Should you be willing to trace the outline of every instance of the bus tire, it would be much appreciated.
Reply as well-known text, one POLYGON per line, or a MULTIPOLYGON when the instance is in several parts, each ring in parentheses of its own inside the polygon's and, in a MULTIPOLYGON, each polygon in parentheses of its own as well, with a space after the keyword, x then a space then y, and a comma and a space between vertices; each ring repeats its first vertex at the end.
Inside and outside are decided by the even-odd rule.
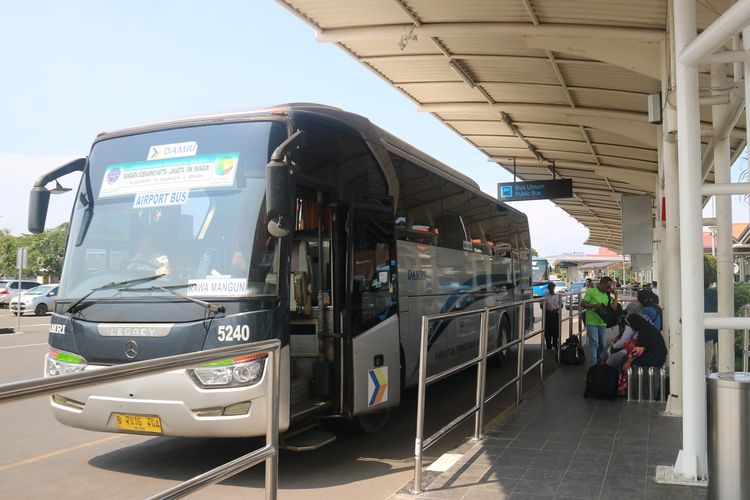
MULTIPOLYGON (((499 347, 509 342, 511 338, 511 333, 510 322, 508 319, 507 315, 502 315, 498 328, 498 333, 495 348, 499 347)), ((507 363, 507 361, 511 359, 512 349, 506 349, 489 359, 490 364, 494 366, 502 366, 507 363)))
POLYGON ((357 416, 352 419, 353 429, 356 433, 369 435, 377 433, 384 428, 388 421, 391 412, 390 408, 385 410, 379 411, 357 416))

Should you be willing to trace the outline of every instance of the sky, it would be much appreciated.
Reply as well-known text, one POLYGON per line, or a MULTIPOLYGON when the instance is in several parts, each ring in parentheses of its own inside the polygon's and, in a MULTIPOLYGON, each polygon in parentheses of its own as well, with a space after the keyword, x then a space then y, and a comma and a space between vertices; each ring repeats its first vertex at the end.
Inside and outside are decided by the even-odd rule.
MULTIPOLYGON (((26 0, 22 2, 4 2, 0 43, 5 71, 0 81, 0 200, 0 228, 8 228, 14 234, 26 233, 28 194, 36 177, 70 160, 87 155, 97 133, 160 120, 220 112, 247 110, 288 102, 315 102, 335 106, 364 116, 382 128, 476 180, 483 191, 496 196, 496 183, 511 181, 512 176, 431 115, 417 112, 414 103, 334 45, 316 43, 314 30, 271 0, 178 1, 174 0, 113 2, 70 0, 63 2, 26 0)), ((515 202, 514 206, 528 215, 533 245, 543 256, 575 251, 593 252, 597 249, 583 245, 589 231, 549 201, 515 202)), ((69 219, 74 193, 52 196, 46 227, 52 227, 69 219)), ((62 183, 75 189, 78 179, 74 173, 62 183)), ((747 214, 747 205, 737 211, 747 214)))

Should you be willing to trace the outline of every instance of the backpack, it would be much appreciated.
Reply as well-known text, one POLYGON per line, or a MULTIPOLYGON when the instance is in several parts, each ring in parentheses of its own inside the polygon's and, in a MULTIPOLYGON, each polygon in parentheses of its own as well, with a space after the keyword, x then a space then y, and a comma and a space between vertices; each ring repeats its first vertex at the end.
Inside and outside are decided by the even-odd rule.
POLYGON ((616 310, 612 310, 609 306, 611 302, 611 298, 608 294, 608 299, 607 305, 601 308, 595 309, 595 313, 606 323, 606 327, 610 328, 618 325, 623 315, 623 311, 621 303, 617 304, 616 310))
POLYGON ((617 397, 619 369, 604 364, 597 364, 590 367, 586 376, 586 385, 584 394, 584 398, 592 397, 594 398, 609 399, 617 397))
POLYGON ((585 355, 583 347, 580 345, 578 337, 574 335, 567 339, 560 348, 560 360, 561 364, 570 365, 577 365, 583 363, 585 359, 585 355))

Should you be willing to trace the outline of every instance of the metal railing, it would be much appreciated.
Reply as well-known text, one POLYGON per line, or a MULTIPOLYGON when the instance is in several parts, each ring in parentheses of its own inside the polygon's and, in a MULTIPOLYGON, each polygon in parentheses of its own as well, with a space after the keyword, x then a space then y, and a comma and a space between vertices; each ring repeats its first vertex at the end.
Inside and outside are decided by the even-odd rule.
MULTIPOLYGON (((743 372, 748 372, 749 363, 750 357, 749 334, 749 330, 745 329, 743 332, 742 360, 743 364, 743 372)), ((743 317, 750 317, 750 305, 744 305, 743 308, 743 317)))
MULTIPOLYGON (((582 293, 562 292, 562 303, 567 303, 568 314, 566 318, 563 318, 563 314, 559 314, 559 325, 558 329, 560 346, 562 345, 562 325, 566 320, 568 323, 568 339, 574 335, 580 335, 583 330, 583 319, 581 314, 580 305, 583 295, 582 293), (574 309, 573 299, 574 295, 578 297, 578 303, 574 309), (577 321, 577 326, 574 334, 574 317, 577 321)), ((557 363, 560 364, 561 360, 561 351, 558 347, 556 355, 557 357, 557 363)))
POLYGON ((182 369, 201 364, 237 356, 241 356, 268 352, 269 356, 266 363, 267 419, 265 446, 151 497, 155 499, 166 499, 179 498, 230 477, 264 461, 266 465, 265 484, 265 497, 269 500, 275 500, 277 496, 278 482, 278 449, 280 357, 280 340, 266 340, 253 343, 219 348, 193 353, 184 354, 108 367, 96 371, 27 380, 0 385, 0 403, 4 403, 54 393, 62 390, 85 387, 178 369, 182 369))
POLYGON ((516 406, 521 403, 523 396, 523 377, 539 366, 540 382, 543 381, 544 348, 540 342, 540 358, 524 370, 524 348, 526 341, 543 333, 545 329, 544 313, 542 314, 541 327, 526 334, 526 305, 543 302, 544 297, 494 306, 476 310, 422 316, 420 351, 416 433, 415 444, 415 468, 413 494, 422 493, 422 476, 423 452, 474 414, 475 420, 474 438, 479 440, 482 436, 484 406, 512 385, 516 385, 516 406), (431 321, 455 318, 480 315, 480 326, 478 355, 463 363, 427 377, 427 359, 429 335, 429 325, 431 321), (429 437, 424 438, 425 395, 427 386, 472 366, 477 366, 476 402, 470 409, 457 417, 429 437), (509 349, 517 345, 517 368, 515 377, 503 385, 489 396, 485 398, 486 367, 487 359, 509 349), (489 316, 492 311, 516 309, 518 336, 514 340, 488 351, 489 325, 489 316))
POLYGON ((629 366, 626 373, 627 379, 627 401, 666 402, 667 398, 667 370, 665 366, 657 367, 629 366), (644 377, 647 379, 644 384, 644 377))

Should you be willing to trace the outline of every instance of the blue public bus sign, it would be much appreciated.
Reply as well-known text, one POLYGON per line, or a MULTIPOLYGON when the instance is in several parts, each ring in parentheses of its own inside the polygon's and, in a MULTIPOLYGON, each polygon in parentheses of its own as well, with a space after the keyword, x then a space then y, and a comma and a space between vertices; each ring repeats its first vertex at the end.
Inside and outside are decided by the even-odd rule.
POLYGON ((520 182, 498 183, 498 199, 501 201, 519 201, 562 198, 572 198, 572 179, 558 179, 560 180, 524 181, 520 182))

